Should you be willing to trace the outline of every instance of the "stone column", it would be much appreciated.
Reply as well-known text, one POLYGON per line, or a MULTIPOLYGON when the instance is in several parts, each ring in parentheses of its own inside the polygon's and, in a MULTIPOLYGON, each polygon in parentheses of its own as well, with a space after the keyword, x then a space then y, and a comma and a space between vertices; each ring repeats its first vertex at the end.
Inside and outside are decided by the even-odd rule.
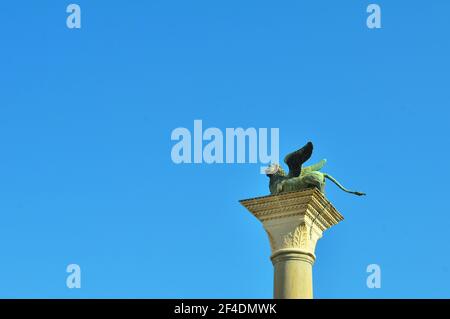
POLYGON ((251 199, 241 200, 240 203, 248 209, 262 224, 269 238, 272 253, 271 258, 274 268, 274 299, 308 299, 313 298, 312 269, 315 259, 315 249, 317 240, 321 238, 323 231, 343 220, 343 217, 324 196, 318 189, 309 189, 303 191, 260 197, 251 199))

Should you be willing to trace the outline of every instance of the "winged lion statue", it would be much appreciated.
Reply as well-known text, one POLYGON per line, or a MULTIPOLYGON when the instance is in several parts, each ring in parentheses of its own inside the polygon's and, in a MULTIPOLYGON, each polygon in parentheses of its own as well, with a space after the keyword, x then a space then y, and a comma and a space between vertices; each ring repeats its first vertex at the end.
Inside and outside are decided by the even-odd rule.
POLYGON ((318 188, 323 194, 326 179, 330 180, 345 192, 361 196, 366 195, 365 193, 348 190, 329 174, 321 172, 320 171, 326 163, 326 158, 315 164, 302 168, 302 165, 311 157, 313 149, 313 144, 309 141, 307 144, 298 150, 288 154, 284 159, 284 162, 288 165, 289 171, 287 175, 283 169, 279 164, 272 164, 264 171, 269 178, 269 187, 271 194, 278 194, 288 192, 304 190, 310 188, 318 188))

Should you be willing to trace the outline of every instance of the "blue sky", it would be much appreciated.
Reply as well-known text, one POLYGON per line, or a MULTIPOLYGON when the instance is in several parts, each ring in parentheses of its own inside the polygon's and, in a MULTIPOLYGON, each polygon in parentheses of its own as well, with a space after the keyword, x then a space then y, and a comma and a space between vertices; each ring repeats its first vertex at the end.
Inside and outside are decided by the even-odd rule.
POLYGON ((382 7, 382 30, 369 30, 366 26, 368 1, 94 1, 75 1, 82 9, 82 29, 72 31, 66 27, 66 1, 42 0, 3 2, 0 13, 0 297, 34 297, 217 298, 272 298, 272 270, 268 240, 260 223, 239 204, 237 200, 268 194, 268 178, 259 174, 259 164, 175 165, 171 159, 171 131, 179 126, 193 129, 193 120, 202 119, 204 127, 280 128, 280 156, 312 140, 316 146, 311 162, 327 157, 326 170, 349 187, 368 192, 367 198, 353 197, 328 184, 327 196, 346 219, 325 233, 316 250, 317 259, 314 269, 315 298, 450 297, 449 213, 448 209, 449 147, 450 2, 442 0, 426 1, 373 1, 382 7), (76 263, 82 268, 82 289, 66 288, 66 265, 76 263), (366 266, 373 263, 381 265, 382 289, 366 288, 366 266))

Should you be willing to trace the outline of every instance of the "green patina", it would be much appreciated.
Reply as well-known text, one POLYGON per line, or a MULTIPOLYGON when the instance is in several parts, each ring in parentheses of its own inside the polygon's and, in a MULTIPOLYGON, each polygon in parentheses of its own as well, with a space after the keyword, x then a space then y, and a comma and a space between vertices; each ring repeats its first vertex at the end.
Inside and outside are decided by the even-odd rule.
POLYGON ((320 172, 320 171, 326 163, 325 159, 313 165, 302 168, 302 164, 308 160, 311 156, 313 148, 313 144, 309 141, 305 146, 298 150, 288 154, 283 161, 289 166, 289 173, 287 174, 279 164, 273 164, 268 167, 266 171, 267 176, 270 178, 269 187, 271 194, 278 194, 288 192, 305 190, 311 188, 317 188, 324 194, 325 180, 329 179, 345 192, 361 196, 366 194, 364 193, 355 191, 351 191, 342 186, 337 180, 327 173, 320 172))

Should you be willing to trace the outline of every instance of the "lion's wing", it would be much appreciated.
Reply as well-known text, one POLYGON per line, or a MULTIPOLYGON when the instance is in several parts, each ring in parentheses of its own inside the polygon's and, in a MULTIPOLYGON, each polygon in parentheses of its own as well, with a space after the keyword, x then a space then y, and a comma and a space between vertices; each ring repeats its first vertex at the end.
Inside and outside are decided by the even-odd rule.
POLYGON ((326 163, 327 161, 326 159, 322 159, 321 161, 315 164, 302 168, 302 173, 306 173, 310 172, 317 171, 321 170, 326 163))

